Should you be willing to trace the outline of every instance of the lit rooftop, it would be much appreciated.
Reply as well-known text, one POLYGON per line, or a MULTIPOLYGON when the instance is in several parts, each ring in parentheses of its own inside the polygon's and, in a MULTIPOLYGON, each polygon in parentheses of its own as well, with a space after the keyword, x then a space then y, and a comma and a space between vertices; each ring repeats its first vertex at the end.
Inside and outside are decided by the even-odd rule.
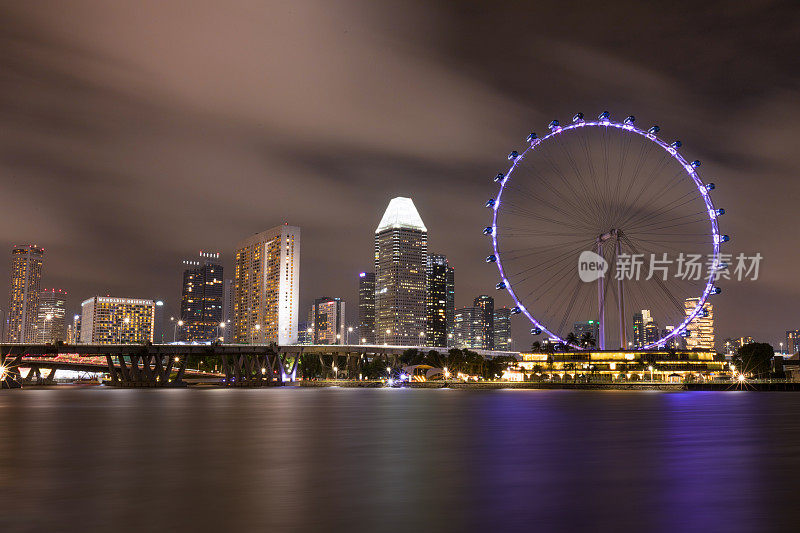
POLYGON ((411 198, 397 197, 391 200, 376 230, 376 234, 388 229, 404 228, 420 230, 426 232, 428 232, 411 198))

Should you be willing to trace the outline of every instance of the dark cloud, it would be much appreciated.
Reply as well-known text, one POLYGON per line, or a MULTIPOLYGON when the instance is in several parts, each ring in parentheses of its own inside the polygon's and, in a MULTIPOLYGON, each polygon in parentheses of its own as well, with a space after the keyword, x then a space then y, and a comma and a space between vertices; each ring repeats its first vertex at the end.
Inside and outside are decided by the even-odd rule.
POLYGON ((616 117, 634 112, 644 123, 659 122, 665 135, 683 139, 688 155, 702 159, 704 173, 717 183, 716 199, 730 212, 723 221, 738 251, 759 251, 765 256, 761 281, 727 290, 716 302, 720 336, 754 334, 775 341, 784 329, 800 327, 795 266, 800 259, 793 215, 799 192, 796 124, 800 121, 798 51, 800 11, 792 2, 602 3, 595 9, 583 2, 417 2, 244 2, 179 1, 10 3, 0 9, 0 169, 4 186, 0 210, 1 246, 30 241, 47 247, 46 285, 68 288, 74 304, 96 293, 163 297, 174 310, 180 283, 179 260, 201 249, 218 249, 229 258, 237 240, 284 221, 302 226, 302 301, 324 294, 341 296, 355 304, 357 272, 371 266, 372 234, 390 197, 413 196, 430 232, 431 249, 448 255, 456 268, 458 306, 494 285, 494 274, 481 261, 487 246, 479 234, 487 215, 481 206, 493 189, 488 178, 504 166, 507 150, 520 146, 526 133, 580 110, 591 115, 608 108, 616 117))

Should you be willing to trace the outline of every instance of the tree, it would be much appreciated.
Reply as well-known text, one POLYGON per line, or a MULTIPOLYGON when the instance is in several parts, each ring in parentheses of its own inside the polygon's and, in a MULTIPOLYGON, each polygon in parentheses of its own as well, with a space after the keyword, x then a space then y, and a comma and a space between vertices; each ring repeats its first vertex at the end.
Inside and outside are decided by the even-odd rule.
POLYGON ((769 343, 750 343, 744 345, 738 349, 734 357, 734 361, 738 369, 743 373, 755 376, 768 376, 771 370, 771 362, 774 355, 774 349, 769 343))
POLYGON ((585 332, 581 337, 580 341, 581 345, 585 348, 593 347, 597 344, 591 332, 585 332))
POLYGON ((536 353, 538 353, 542 351, 542 343, 539 341, 534 341, 531 346, 531 352, 536 353))
POLYGON ((566 339, 565 339, 567 343, 573 345, 578 344, 579 341, 577 336, 574 332, 570 332, 566 337, 566 339))

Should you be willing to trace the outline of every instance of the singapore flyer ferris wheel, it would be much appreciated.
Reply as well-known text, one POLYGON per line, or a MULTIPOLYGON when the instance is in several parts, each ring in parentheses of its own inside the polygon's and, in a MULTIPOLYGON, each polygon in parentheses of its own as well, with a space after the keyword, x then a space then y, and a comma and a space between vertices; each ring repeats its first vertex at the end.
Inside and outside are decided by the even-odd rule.
POLYGON ((681 141, 668 142, 658 137, 660 127, 638 128, 632 115, 617 122, 605 111, 591 121, 578 112, 566 126, 552 120, 545 135, 529 134, 525 149, 509 153, 510 168, 494 177, 499 190, 485 205, 491 210, 491 224, 483 230, 491 239, 492 251, 485 261, 496 264, 501 278, 495 288, 508 292, 513 302, 512 314, 522 314, 531 322, 531 333, 575 349, 587 348, 573 333, 578 323, 597 324, 596 337, 591 343, 601 349, 655 349, 670 346, 691 333, 687 328, 694 319, 706 315, 709 297, 720 292, 717 272, 727 267, 720 259, 720 246, 730 239, 719 231, 718 219, 725 211, 714 206, 711 195, 715 184, 703 182, 699 173, 700 161, 687 161, 680 153, 681 141), (631 320, 634 313, 646 312, 654 325, 646 337, 631 320), (702 258, 703 274, 686 275, 687 258, 702 258))

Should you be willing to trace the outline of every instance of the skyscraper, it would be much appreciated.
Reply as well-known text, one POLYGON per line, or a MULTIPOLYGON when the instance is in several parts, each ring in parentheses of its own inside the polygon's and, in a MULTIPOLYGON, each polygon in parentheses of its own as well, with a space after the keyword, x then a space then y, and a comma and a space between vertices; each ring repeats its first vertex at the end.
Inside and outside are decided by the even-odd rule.
POLYGON ((234 342, 255 344, 262 343, 295 344, 297 340, 300 252, 300 227, 282 225, 254 235, 240 242, 236 247, 235 266, 234 342))
POLYGON ((456 309, 454 319, 454 337, 451 345, 457 348, 484 348, 483 329, 483 310, 476 307, 465 307, 456 309))
POLYGON ((313 316, 313 344, 344 344, 346 339, 345 322, 345 302, 337 298, 323 297, 315 300, 312 310, 313 316))
MULTIPOLYGON (((687 328, 689 335, 686 339, 686 346, 689 350, 696 348, 707 350, 714 350, 715 346, 713 315, 713 305, 707 301, 704 307, 705 313, 701 312, 689 325, 687 328), (702 315, 707 313, 707 317, 702 315)), ((684 303, 685 312, 687 317, 694 312, 700 301, 700 298, 687 298, 684 303)))
POLYGON ((224 294, 223 273, 223 268, 219 260, 219 253, 201 252, 198 260, 186 260, 182 263, 187 267, 183 274, 183 282, 181 306, 181 318, 184 323, 183 334, 184 340, 191 342, 210 342, 215 340, 222 332, 219 326, 223 317, 223 298, 224 294))
POLYGON ((576 322, 575 321, 573 330, 580 344, 583 345, 583 336, 588 333, 591 337, 594 343, 587 347, 597 346, 599 343, 599 322, 595 320, 589 320, 576 322))
POLYGON ((40 288, 42 272, 44 249, 34 245, 19 245, 12 248, 11 281, 11 291, 8 315, 8 328, 7 336, 8 342, 33 342, 35 326, 38 315, 40 288))
POLYGON ((66 309, 66 292, 60 289, 44 289, 40 291, 38 315, 35 327, 35 342, 42 344, 53 343, 66 340, 66 325, 65 321, 66 309))
POLYGON ((474 299, 474 307, 481 310, 481 330, 482 348, 491 350, 494 349, 494 299, 487 295, 481 295, 474 299))
POLYGON ((154 300, 94 296, 82 302, 80 328, 80 342, 86 344, 141 344, 153 341, 153 326, 155 311, 155 304, 154 300))
POLYGON ((224 343, 232 343, 234 330, 233 326, 234 316, 235 288, 235 283, 233 279, 224 279, 223 298, 223 317, 222 321, 225 325, 223 335, 224 343))
POLYGON ((426 275, 426 329, 425 342, 428 346, 447 347, 448 335, 453 333, 454 309, 454 268, 449 265, 446 256, 438 254, 429 254, 427 258, 426 275))
POLYGON ((411 198, 398 197, 391 200, 375 232, 376 320, 376 341, 392 345, 418 345, 424 334, 426 327, 426 297, 427 230, 411 198))
POLYGON ((359 344, 376 344, 375 325, 375 272, 360 272, 359 277, 359 344))
POLYGON ((786 353, 793 355, 800 351, 800 330, 790 330, 786 332, 786 353))
POLYGON ((640 348, 646 345, 645 326, 652 321, 652 316, 650 310, 642 310, 633 314, 633 348, 640 348))
POLYGON ((511 332, 511 316, 510 309, 506 307, 495 309, 493 323, 494 339, 494 350, 510 350, 512 341, 511 332))

